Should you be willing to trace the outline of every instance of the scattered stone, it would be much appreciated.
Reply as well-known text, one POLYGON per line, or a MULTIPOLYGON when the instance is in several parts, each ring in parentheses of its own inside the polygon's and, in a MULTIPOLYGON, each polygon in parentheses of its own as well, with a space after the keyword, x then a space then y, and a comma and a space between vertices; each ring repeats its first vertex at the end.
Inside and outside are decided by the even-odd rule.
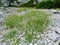
POLYGON ((56 10, 51 9, 51 12, 54 14, 60 14, 60 12, 56 10))
POLYGON ((0 45, 2 45, 2 43, 0 43, 0 45))
POLYGON ((34 45, 37 45, 37 43, 34 43, 34 45))
POLYGON ((3 14, 1 11, 0 14, 3 14))
POLYGON ((55 32, 60 35, 60 30, 56 31, 55 32))
POLYGON ((1 45, 7 45, 7 43, 5 42, 1 45))
POLYGON ((3 42, 4 39, 2 39, 4 38, 0 39, 0 42, 3 42))
POLYGON ((57 41, 60 36, 54 32, 50 33, 48 33, 47 36, 48 38, 55 42, 57 41))
POLYGON ((60 45, 60 43, 58 44, 60 45))
POLYGON ((55 14, 60 14, 60 12, 52 12, 55 14))
POLYGON ((28 44, 31 45, 33 45, 33 43, 28 44))

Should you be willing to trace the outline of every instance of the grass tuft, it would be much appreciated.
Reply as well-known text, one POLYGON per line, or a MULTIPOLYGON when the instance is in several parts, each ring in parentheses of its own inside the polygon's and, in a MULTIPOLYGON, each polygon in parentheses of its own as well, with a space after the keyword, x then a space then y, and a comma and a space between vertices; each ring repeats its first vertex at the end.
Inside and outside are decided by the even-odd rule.
MULTIPOLYGON (((6 19, 5 25, 9 28, 11 29, 15 27, 20 30, 24 32, 25 32, 25 40, 26 38, 27 42, 31 42, 34 38, 34 35, 36 38, 35 34, 39 33, 42 33, 47 30, 45 29, 47 28, 49 23, 50 23, 49 18, 49 14, 46 13, 42 11, 32 10, 31 11, 26 14, 25 14, 22 16, 15 15, 7 16, 6 19)), ((12 31, 8 33, 9 34, 4 37, 11 38, 16 34, 16 31, 12 31)))
POLYGON ((11 30, 6 34, 4 35, 5 39, 10 39, 14 37, 16 33, 16 30, 11 30))

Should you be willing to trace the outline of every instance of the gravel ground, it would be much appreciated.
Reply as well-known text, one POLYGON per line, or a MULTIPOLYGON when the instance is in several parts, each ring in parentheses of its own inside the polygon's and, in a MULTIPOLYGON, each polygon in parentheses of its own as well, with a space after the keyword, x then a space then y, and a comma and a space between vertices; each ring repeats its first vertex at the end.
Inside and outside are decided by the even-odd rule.
MULTIPOLYGON (((47 10, 49 9, 41 9, 47 13, 50 13, 51 14, 50 19, 52 20, 52 24, 49 25, 47 30, 49 30, 43 33, 45 34, 41 34, 42 38, 41 36, 41 40, 40 38, 37 42, 33 42, 28 44, 23 43, 23 42, 22 40, 20 44, 21 45, 59 45, 60 41, 60 11, 55 10, 51 9, 47 10)), ((13 14, 15 13, 17 14, 24 14, 28 11, 24 11, 20 13, 16 13, 17 12, 16 11, 16 10, 11 12, 10 8, 8 11, 3 11, 1 8, 0 11, 0 45, 9 45, 7 43, 3 41, 4 39, 3 34, 2 36, 2 31, 5 29, 3 25, 2 27, 3 24, 2 23, 4 22, 4 18, 8 13, 8 15, 13 14)), ((23 40, 23 38, 21 39, 23 40)), ((39 38, 39 35, 38 36, 39 38)))

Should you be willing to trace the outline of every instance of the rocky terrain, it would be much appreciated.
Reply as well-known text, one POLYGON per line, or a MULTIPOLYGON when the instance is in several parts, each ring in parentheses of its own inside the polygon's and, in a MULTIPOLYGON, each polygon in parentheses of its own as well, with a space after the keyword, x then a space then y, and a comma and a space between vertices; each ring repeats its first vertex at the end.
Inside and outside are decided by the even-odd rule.
MULTIPOLYGON (((47 30, 49 30, 43 33, 45 34, 41 34, 41 38, 36 42, 33 42, 29 44, 25 44, 28 45, 59 45, 60 43, 60 11, 59 10, 51 9, 47 10, 49 9, 41 9, 47 13, 51 14, 51 16, 49 17, 52 21, 52 23, 48 26, 47 30)), ((4 21, 5 19, 4 20, 5 16, 7 16, 13 14, 24 14, 30 12, 28 11, 24 11, 17 13, 16 12, 17 8, 15 9, 16 8, 12 8, 8 9, 10 8, 5 9, 1 8, 3 9, 0 9, 0 45, 8 45, 8 43, 4 42, 4 38, 2 34, 2 31, 5 30, 6 27, 3 26, 4 21)), ((21 45, 26 45, 23 43, 23 42, 19 44, 21 45)), ((40 35, 36 36, 39 37, 39 36, 40 35)))

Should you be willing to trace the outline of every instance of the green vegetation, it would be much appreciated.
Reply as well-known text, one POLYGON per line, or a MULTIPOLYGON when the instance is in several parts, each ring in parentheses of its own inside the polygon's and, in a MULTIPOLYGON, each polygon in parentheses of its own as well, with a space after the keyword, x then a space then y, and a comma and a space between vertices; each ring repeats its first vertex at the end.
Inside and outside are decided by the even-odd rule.
POLYGON ((36 6, 36 8, 40 8, 44 9, 44 8, 48 9, 53 8, 57 8, 55 6, 55 2, 50 0, 46 1, 43 1, 36 6))
POLYGON ((16 38, 18 39, 14 39, 14 43, 11 45, 19 45, 20 41, 20 38, 16 38))
POLYGON ((25 7, 33 7, 45 9, 56 8, 60 8, 60 0, 48 0, 44 1, 42 0, 39 4, 38 0, 35 5, 34 3, 34 0, 32 0, 20 6, 25 7))
MULTIPOLYGON (((43 0, 40 2, 37 0, 31 0, 26 3, 24 3, 21 5, 19 5, 23 2, 17 0, 13 0, 9 0, 9 5, 7 6, 12 7, 29 7, 42 8, 46 9, 55 8, 60 8, 60 0, 43 0), (15 3, 13 2, 16 1, 16 2, 18 5, 11 4, 11 3, 15 3)), ((0 2, 0 7, 2 4, 0 0, 0 2)))
POLYGON ((29 2, 22 5, 20 6, 23 7, 34 7, 33 0, 29 1, 29 2))
POLYGON ((33 8, 21 7, 17 9, 17 12, 20 12, 32 9, 33 8))
POLYGON ((26 42, 32 42, 33 38, 34 40, 33 34, 31 34, 27 32, 25 35, 25 38, 26 42))
POLYGON ((50 1, 52 0, 48 0, 46 1, 42 1, 40 4, 39 2, 37 6, 36 4, 36 8, 41 8, 45 9, 46 7, 46 9, 55 8, 60 8, 60 0, 56 0, 50 1))
POLYGON ((60 9, 60 8, 55 9, 59 11, 60 9))
POLYGON ((12 30, 10 31, 6 34, 3 36, 7 39, 9 39, 10 37, 10 39, 14 37, 16 33, 16 30, 12 30))
POLYGON ((13 45, 19 45, 20 41, 20 40, 19 36, 18 38, 16 37, 17 31, 15 30, 11 30, 13 29, 9 30, 5 35, 4 33, 5 40, 3 41, 5 41, 10 45, 10 44, 13 45), (10 40, 12 40, 10 43, 7 42, 10 40), (12 41, 14 42, 12 43, 11 44, 12 41))
MULTIPOLYGON (((25 14, 20 16, 18 15, 11 15, 6 17, 6 20, 5 25, 6 25, 8 29, 17 28, 17 31, 22 31, 25 32, 25 40, 28 42, 33 42, 31 41, 38 38, 34 38, 38 36, 35 34, 39 33, 40 34, 44 32, 44 30, 45 32, 48 25, 50 22, 49 21, 49 17, 48 19, 49 15, 49 14, 44 13, 46 12, 41 11, 37 11, 37 9, 35 10, 36 9, 31 9, 33 10, 29 10, 31 11, 25 14)), ((8 33, 9 34, 4 37, 8 38, 11 38, 15 36, 16 32, 16 31, 12 31, 8 33)))
POLYGON ((60 0, 54 0, 54 1, 56 8, 60 8, 60 0))
POLYGON ((6 20, 5 25, 9 28, 14 28, 15 25, 16 27, 18 22, 23 20, 22 16, 12 15, 11 15, 7 17, 6 20))
POLYGON ((0 7, 3 5, 1 1, 0 2, 0 7))

